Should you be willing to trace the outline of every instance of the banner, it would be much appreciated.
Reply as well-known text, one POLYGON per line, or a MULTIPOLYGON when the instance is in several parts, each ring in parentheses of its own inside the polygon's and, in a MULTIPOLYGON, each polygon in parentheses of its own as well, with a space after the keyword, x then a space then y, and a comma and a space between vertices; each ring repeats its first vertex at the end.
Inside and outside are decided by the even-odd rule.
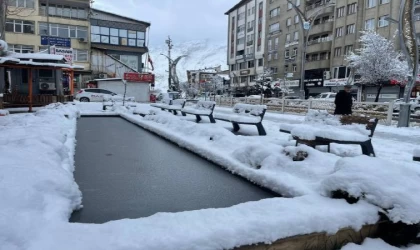
POLYGON ((53 45, 50 49, 50 54, 63 55, 67 63, 72 64, 73 62, 73 49, 71 48, 58 48, 54 46, 53 45))

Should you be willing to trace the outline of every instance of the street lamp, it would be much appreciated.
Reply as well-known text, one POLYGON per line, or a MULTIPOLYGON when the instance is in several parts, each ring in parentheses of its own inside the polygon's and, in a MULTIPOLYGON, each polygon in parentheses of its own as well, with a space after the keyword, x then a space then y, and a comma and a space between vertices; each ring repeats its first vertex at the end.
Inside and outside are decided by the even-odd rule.
POLYGON ((411 108, 410 98, 413 89, 415 85, 418 72, 418 59, 419 61, 418 42, 416 36, 414 13, 416 2, 415 0, 401 0, 400 7, 399 20, 397 20, 387 17, 386 20, 392 22, 397 23, 399 32, 400 45, 405 56, 409 67, 413 74, 408 77, 408 82, 405 88, 404 95, 404 104, 400 105, 399 118, 398 123, 398 127, 408 127, 410 122, 411 108))
POLYGON ((313 22, 322 11, 330 7, 335 6, 335 2, 331 2, 327 4, 323 7, 309 16, 305 16, 305 13, 300 10, 299 7, 290 0, 287 0, 288 3, 292 5, 293 9, 294 8, 298 15, 300 24, 301 24, 302 33, 301 60, 301 77, 300 93, 300 97, 301 99, 305 99, 305 92, 304 88, 305 76, 305 70, 306 52, 309 38, 309 34, 313 22))

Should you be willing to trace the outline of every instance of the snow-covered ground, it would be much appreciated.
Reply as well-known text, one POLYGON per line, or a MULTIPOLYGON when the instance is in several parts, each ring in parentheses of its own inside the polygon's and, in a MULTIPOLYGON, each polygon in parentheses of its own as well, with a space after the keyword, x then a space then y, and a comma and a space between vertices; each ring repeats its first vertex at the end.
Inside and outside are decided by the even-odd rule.
MULTIPOLYGON (((241 135, 235 135, 230 132, 232 124, 218 121, 215 125, 205 122, 198 124, 193 122, 193 116, 177 116, 154 109, 153 115, 143 117, 132 114, 133 108, 119 107, 113 111, 102 111, 102 105, 95 104, 75 103, 75 105, 52 105, 33 114, 21 114, 0 116, 0 230, 0 249, 225 249, 262 242, 268 243, 290 236, 319 232, 335 233, 342 228, 351 227, 357 230, 363 226, 377 222, 379 210, 387 214, 392 221, 402 221, 408 223, 420 223, 420 214, 418 196, 420 189, 420 164, 412 162, 413 150, 419 146, 420 130, 412 128, 402 129, 379 126, 373 140, 377 158, 362 156, 359 147, 333 145, 331 154, 302 145, 297 147, 289 139, 289 135, 279 132, 280 123, 293 124, 302 123, 306 117, 267 113, 264 123, 268 136, 259 136, 254 125, 241 128, 241 135), (99 225, 67 223, 72 211, 82 206, 82 195, 73 179, 76 120, 80 111, 81 115, 104 114, 119 114, 126 119, 156 133, 225 167, 230 171, 291 198, 275 198, 241 204, 229 208, 200 210, 176 213, 159 213, 146 218, 115 221, 99 225), (358 203, 351 205, 343 200, 328 199, 330 192, 340 189, 361 199, 358 203), (292 161, 298 151, 305 151, 309 156, 303 161, 292 161)), ((349 244, 345 249, 385 249, 370 246, 383 246, 394 249, 379 240, 368 240, 361 246, 349 244)), ((138 104, 137 110, 145 111, 152 109, 147 105, 138 104)), ((217 108, 217 112, 227 112, 231 109, 217 108)))

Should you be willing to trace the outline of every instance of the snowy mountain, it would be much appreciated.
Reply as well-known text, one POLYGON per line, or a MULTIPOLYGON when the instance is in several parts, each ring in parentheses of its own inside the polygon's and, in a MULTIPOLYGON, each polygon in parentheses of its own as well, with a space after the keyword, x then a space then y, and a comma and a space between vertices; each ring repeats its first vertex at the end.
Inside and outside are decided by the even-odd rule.
MULTIPOLYGON (((187 55, 187 57, 181 59, 177 66, 177 72, 180 82, 187 81, 187 70, 203 69, 207 67, 215 67, 221 65, 222 70, 228 69, 226 57, 227 55, 227 45, 224 43, 213 43, 207 40, 199 40, 197 41, 191 41, 177 44, 175 42, 172 51, 172 59, 176 59, 178 56, 187 55)), ((156 76, 156 88, 166 90, 168 82, 168 62, 167 58, 159 54, 167 55, 169 49, 165 43, 160 46, 154 47, 149 47, 150 55, 154 63, 154 72, 156 76)))

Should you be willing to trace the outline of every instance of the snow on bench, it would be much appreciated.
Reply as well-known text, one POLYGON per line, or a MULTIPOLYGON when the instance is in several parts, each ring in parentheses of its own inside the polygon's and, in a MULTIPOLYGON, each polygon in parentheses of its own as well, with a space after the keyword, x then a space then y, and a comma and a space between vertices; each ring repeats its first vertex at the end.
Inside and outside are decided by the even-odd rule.
POLYGON ((197 123, 201 121, 201 116, 208 116, 209 118, 211 123, 215 123, 215 121, 213 117, 213 111, 216 104, 214 101, 198 101, 195 105, 182 108, 181 111, 182 115, 184 116, 187 114, 195 115, 196 117, 196 121, 197 123))
POLYGON ((339 119, 331 116, 326 117, 324 113, 322 116, 321 122, 318 120, 314 123, 313 114, 309 122, 305 119, 306 123, 294 125, 288 124, 280 124, 280 132, 290 133, 296 141, 296 145, 302 143, 315 147, 315 146, 324 145, 328 146, 328 152, 330 152, 330 143, 343 144, 357 144, 361 146, 363 154, 371 156, 375 156, 374 150, 371 141, 373 135, 377 125, 378 119, 366 117, 354 116, 343 116, 339 119), (336 124, 335 120, 339 121, 338 125, 327 125, 330 124, 336 124))
POLYGON ((9 115, 9 111, 7 110, 0 110, 0 116, 5 116, 9 115))
POLYGON ((256 125, 258 130, 259 135, 266 135, 266 132, 262 124, 262 121, 264 117, 267 107, 266 105, 257 105, 237 103, 233 108, 233 112, 228 114, 222 113, 215 113, 215 119, 230 122, 232 123, 235 132, 240 130, 239 124, 252 125, 256 125))
POLYGON ((161 103, 154 103, 150 105, 153 107, 159 108, 163 110, 169 107, 169 105, 172 105, 172 100, 170 99, 163 99, 162 98, 161 103))
POLYGON ((415 150, 414 148, 413 156, 413 160, 416 161, 420 161, 420 148, 416 148, 415 150))
POLYGON ((171 112, 173 112, 174 115, 177 115, 177 112, 182 110, 184 107, 186 103, 186 99, 175 99, 177 100, 173 100, 171 105, 170 105, 166 108, 165 109, 171 112))

